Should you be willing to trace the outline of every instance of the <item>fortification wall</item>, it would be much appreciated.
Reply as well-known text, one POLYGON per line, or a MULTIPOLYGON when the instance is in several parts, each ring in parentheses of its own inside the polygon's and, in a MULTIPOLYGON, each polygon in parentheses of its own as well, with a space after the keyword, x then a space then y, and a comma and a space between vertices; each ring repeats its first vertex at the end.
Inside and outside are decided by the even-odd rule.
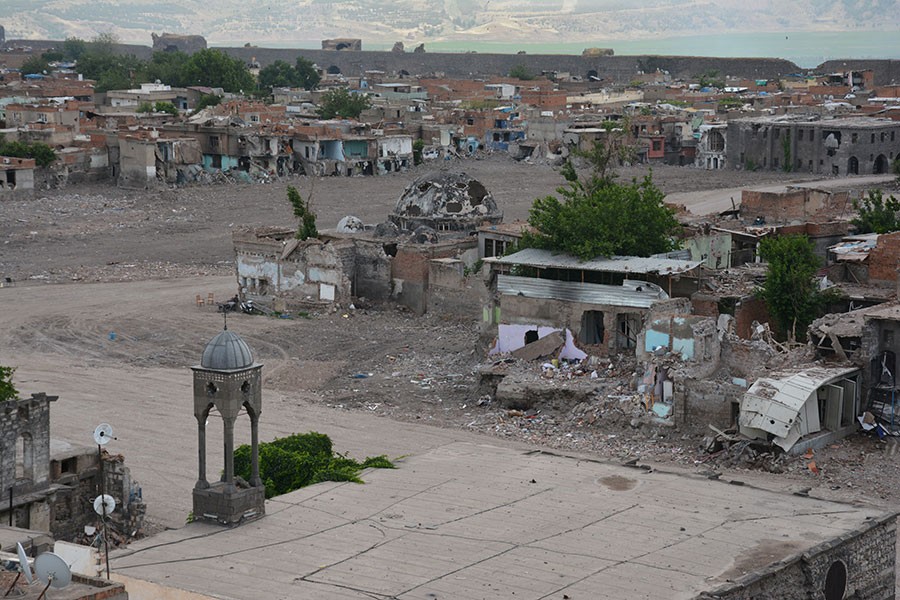
POLYGON ((368 70, 381 70, 391 74, 403 70, 414 76, 440 72, 452 78, 505 75, 514 67, 522 65, 537 75, 542 71, 561 71, 585 77, 592 71, 599 77, 621 82, 629 82, 640 71, 666 70, 675 77, 691 77, 713 70, 723 74, 749 78, 773 78, 800 71, 799 67, 790 61, 766 58, 730 58, 663 56, 611 56, 486 54, 478 53, 399 53, 380 51, 335 51, 296 49, 242 48, 221 48, 229 54, 247 61, 254 57, 263 67, 277 59, 293 62, 297 56, 302 56, 324 68, 337 66, 344 75, 357 76, 368 70))
MULTIPOLYGON (((377 51, 336 51, 305 49, 284 49, 253 47, 221 47, 224 52, 247 61, 254 57, 263 67, 279 59, 293 62, 299 55, 323 67, 336 66, 346 75, 358 75, 367 70, 381 70, 391 73, 404 70, 414 76, 442 71, 447 77, 464 78, 478 76, 506 75, 513 67, 522 64, 535 73, 542 71, 563 71, 583 76, 595 70, 598 76, 620 82, 629 82, 638 71, 651 72, 660 68, 679 78, 693 77, 709 71, 717 71, 721 74, 756 79, 767 79, 805 71, 791 61, 774 58, 735 58, 645 55, 617 56, 476 54, 424 52, 424 53, 377 51)), ((900 60, 878 59, 839 59, 825 62, 811 70, 818 73, 873 69, 875 86, 900 82, 900 60)), ((8 46, 27 45, 39 51, 61 46, 63 41, 43 40, 7 40, 8 46)), ((117 47, 120 52, 147 59, 153 54, 150 46, 120 43, 117 47)))

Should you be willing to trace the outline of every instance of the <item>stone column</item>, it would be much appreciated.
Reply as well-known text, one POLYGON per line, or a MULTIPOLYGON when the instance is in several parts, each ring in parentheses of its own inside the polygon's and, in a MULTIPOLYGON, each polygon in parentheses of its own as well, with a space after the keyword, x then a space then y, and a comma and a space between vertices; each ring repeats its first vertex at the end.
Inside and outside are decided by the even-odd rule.
POLYGON ((255 487, 260 487, 263 485, 259 474, 258 430, 258 416, 252 414, 251 419, 251 479, 250 484, 255 487))
POLYGON ((206 427, 205 418, 198 420, 198 459, 199 468, 198 479, 195 485, 195 489, 204 489, 210 487, 206 477, 206 427))
POLYGON ((224 430, 224 480, 228 488, 233 487, 234 471, 234 443, 233 434, 235 417, 225 418, 223 414, 224 430))

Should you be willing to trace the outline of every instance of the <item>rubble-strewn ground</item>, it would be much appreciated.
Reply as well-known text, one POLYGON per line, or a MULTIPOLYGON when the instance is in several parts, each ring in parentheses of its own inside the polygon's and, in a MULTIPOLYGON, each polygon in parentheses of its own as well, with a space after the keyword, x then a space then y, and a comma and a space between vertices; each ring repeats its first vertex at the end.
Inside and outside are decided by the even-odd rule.
MULTIPOLYGON (((231 227, 243 225, 292 225, 294 221, 284 188, 294 184, 306 197, 311 194, 320 229, 334 228, 341 217, 352 214, 369 223, 383 222, 408 183, 420 175, 437 168, 463 170, 488 186, 507 220, 526 219, 534 198, 552 193, 564 180, 549 165, 517 163, 497 155, 483 160, 449 161, 421 166, 410 172, 378 177, 312 179, 301 177, 265 184, 223 184, 156 191, 122 191, 109 184, 76 185, 61 190, 37 191, 33 201, 0 201, 0 276, 16 280, 51 281, 111 281, 208 274, 230 274, 232 266, 231 227)), ((653 177, 666 193, 777 182, 809 180, 810 176, 769 172, 702 171, 692 168, 654 166, 653 177)), ((641 178, 651 171, 645 166, 622 170, 622 179, 641 178)))
MULTIPOLYGON (((17 288, 0 291, 0 364, 22 365, 26 374, 73 368, 72 375, 113 367, 129 378, 136 369, 155 369, 164 374, 196 363, 201 349, 222 321, 212 307, 195 307, 193 295, 214 292, 219 300, 233 292, 230 231, 233 226, 292 224, 284 190, 289 183, 312 195, 321 228, 331 227, 345 214, 355 214, 367 222, 380 222, 416 172, 385 177, 298 179, 266 185, 215 186, 148 192, 126 191, 99 184, 38 193, 32 202, 0 202, 0 277, 11 277, 17 288), (35 293, 27 303, 16 299, 19 288, 35 289, 52 282, 140 281, 191 277, 181 300, 156 303, 154 293, 137 282, 111 291, 82 283, 65 286, 66 291, 43 303, 35 293)), ((645 424, 633 417, 640 413, 628 387, 636 365, 627 359, 600 362, 595 380, 587 374, 548 380, 548 386, 580 386, 589 392, 576 402, 551 402, 525 410, 510 410, 489 399, 478 387, 477 369, 487 360, 478 340, 478 321, 462 322, 433 313, 420 318, 393 307, 344 308, 288 320, 238 314, 228 318, 265 364, 265 388, 334 410, 373 413, 406 422, 423 422, 623 461, 636 459, 714 473, 732 479, 775 478, 780 486, 814 489, 809 493, 842 500, 874 502, 887 508, 900 506, 900 460, 897 443, 857 435, 816 453, 813 457, 777 458, 730 450, 707 454, 702 436, 688 436, 679 430, 645 424)), ((496 157, 449 166, 463 169, 486 184, 509 220, 525 217, 534 197, 551 193, 561 180, 548 166, 519 164, 496 157)), ((659 166, 653 175, 663 189, 670 192, 766 183, 798 176, 780 173, 711 172, 659 166)), ((501 365, 523 380, 541 378, 540 363, 509 362, 501 365)), ((32 375, 22 387, 33 391, 41 377, 32 375)), ((622 177, 641 177, 647 170, 629 169, 622 177)), ((154 516, 153 492, 147 489, 150 516, 154 516)), ((66 389, 42 389, 65 397, 66 389)))

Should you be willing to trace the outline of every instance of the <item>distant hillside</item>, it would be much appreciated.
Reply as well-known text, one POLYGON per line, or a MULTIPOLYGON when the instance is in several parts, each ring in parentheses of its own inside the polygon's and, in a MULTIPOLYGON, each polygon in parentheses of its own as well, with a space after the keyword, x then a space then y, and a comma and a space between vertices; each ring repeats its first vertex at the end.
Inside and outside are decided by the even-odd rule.
POLYGON ((359 37, 366 43, 389 44, 397 41, 412 44, 446 41, 497 41, 530 43, 579 42, 600 39, 628 40, 689 35, 791 31, 900 31, 900 14, 896 0, 669 0, 439 0, 428 3, 420 0, 296 0, 289 2, 270 0, 219 0, 213 4, 205 0, 154 1, 150 0, 1 0, 0 24, 6 27, 7 38, 61 39, 72 35, 88 39, 100 32, 112 31, 125 42, 150 44, 150 32, 190 33, 204 35, 211 45, 241 45, 246 42, 259 45, 308 46, 330 37, 359 37))

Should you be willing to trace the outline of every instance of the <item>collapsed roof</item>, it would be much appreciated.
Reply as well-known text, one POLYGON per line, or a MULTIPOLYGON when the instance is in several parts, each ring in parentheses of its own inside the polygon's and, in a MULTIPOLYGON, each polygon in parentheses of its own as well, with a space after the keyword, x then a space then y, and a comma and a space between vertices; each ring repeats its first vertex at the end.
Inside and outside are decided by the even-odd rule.
POLYGON ((411 230, 423 225, 439 231, 473 231, 480 225, 501 223, 503 215, 489 191, 478 181, 462 172, 456 173, 440 172, 426 175, 415 180, 405 189, 389 218, 402 229, 411 230))

